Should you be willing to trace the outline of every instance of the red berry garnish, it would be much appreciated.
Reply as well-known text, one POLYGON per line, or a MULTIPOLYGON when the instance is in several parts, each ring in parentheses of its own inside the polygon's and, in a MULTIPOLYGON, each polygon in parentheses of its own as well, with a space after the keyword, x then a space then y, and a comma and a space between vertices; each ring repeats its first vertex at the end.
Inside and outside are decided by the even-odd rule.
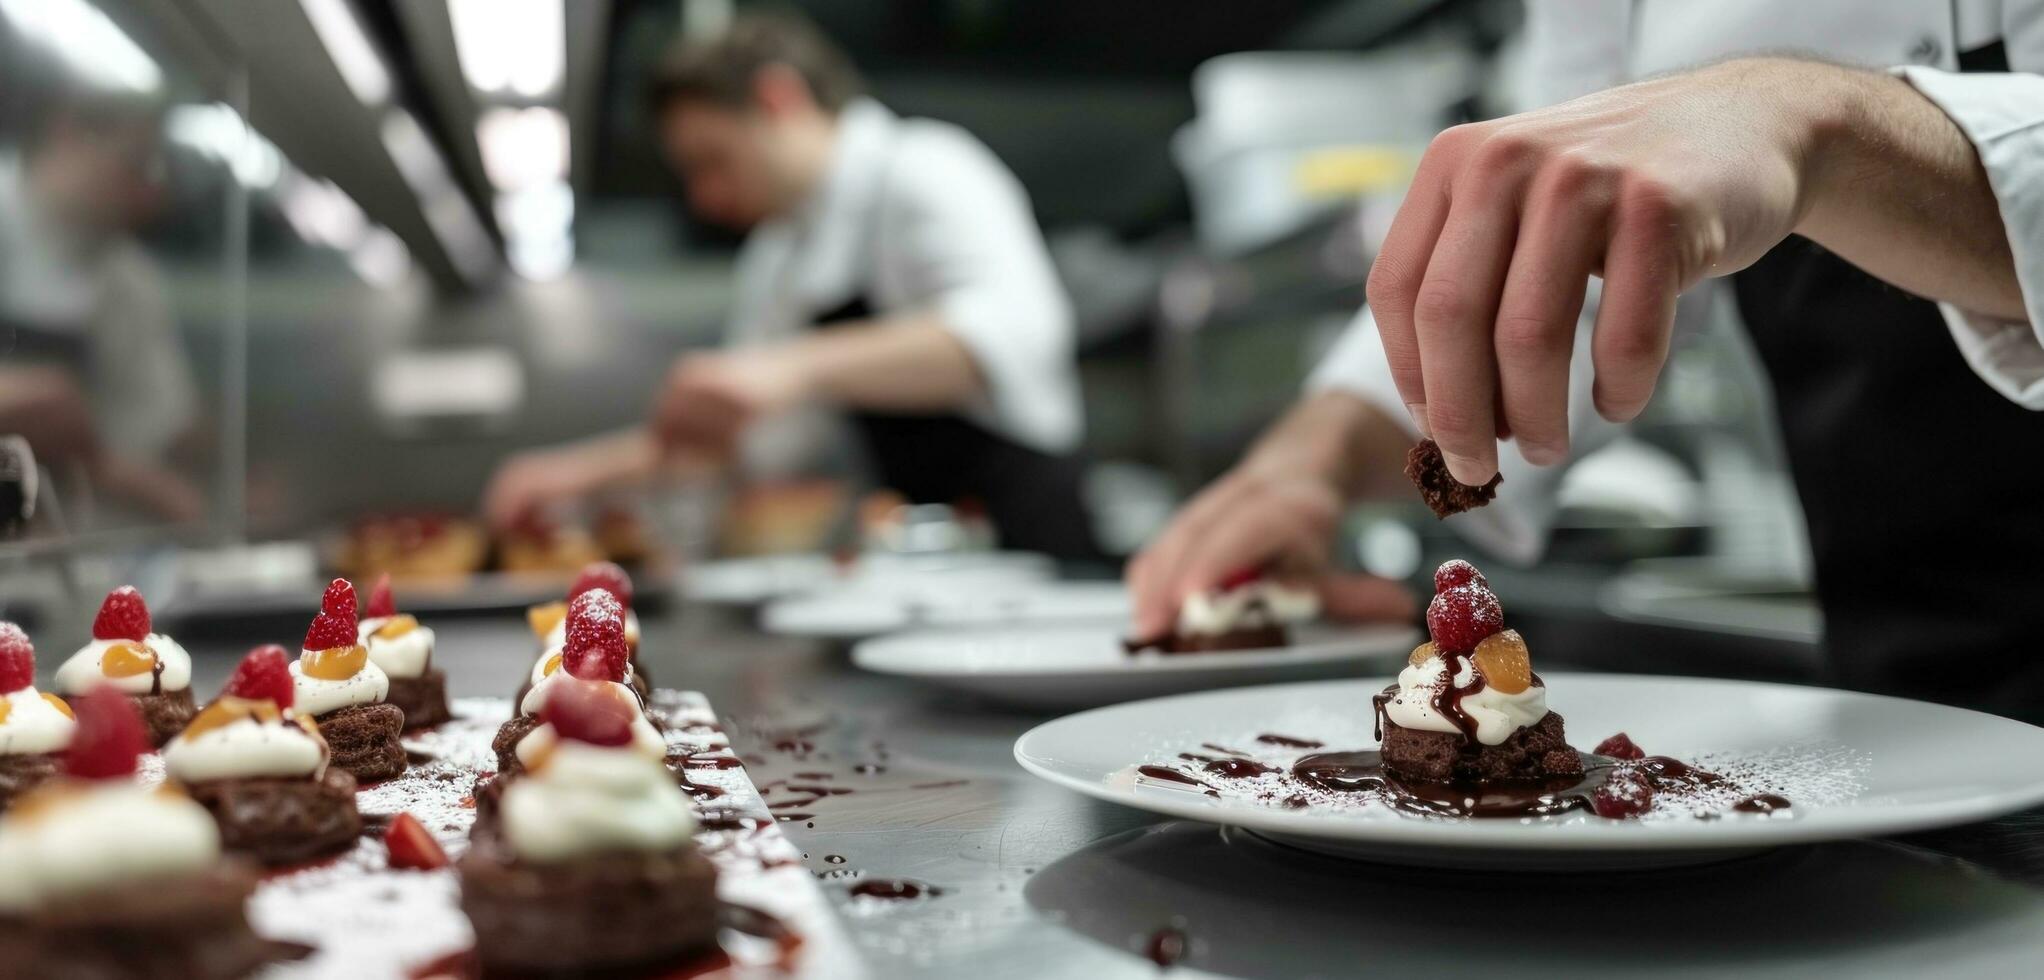
POLYGON ((1497 597, 1486 587, 1471 584, 1456 587, 1437 594, 1428 607, 1427 624, 1436 648, 1446 653, 1465 654, 1473 651, 1479 642, 1503 629, 1502 609, 1497 597))
POLYGON ((558 736, 598 746, 618 746, 628 744, 633 738, 632 726, 638 714, 629 691, 615 684, 569 677, 555 679, 549 686, 538 716, 541 721, 553 726, 558 736))
POLYGON ((1600 742, 1594 749, 1594 754, 1620 760, 1636 761, 1645 758, 1645 752, 1632 741, 1626 733, 1620 732, 1600 742))
POLYGON ((384 834, 384 842, 388 851, 388 866, 394 869, 408 869, 430 871, 446 867, 449 863, 447 856, 437 841, 416 818, 407 812, 402 812, 391 821, 384 834))
POLYGON ((128 640, 138 642, 144 641, 151 631, 151 620, 149 612, 140 594, 133 586, 124 585, 108 593, 92 624, 92 636, 99 640, 128 640))
POLYGON ((357 600, 355 590, 351 582, 343 578, 336 578, 330 582, 323 594, 320 611, 327 616, 355 618, 357 614, 357 600))
POLYGON ((606 589, 594 588, 570 600, 563 654, 563 666, 574 676, 589 680, 623 681, 630 657, 624 629, 620 604, 606 589))
POLYGON ((128 777, 136 771, 138 758, 151 748, 140 716, 132 700, 110 685, 101 684, 84 695, 70 699, 77 726, 64 756, 64 770, 71 776, 82 779, 111 779, 128 777))
POLYGON ((1592 794, 1592 807, 1599 816, 1611 819, 1636 818, 1651 810, 1654 794, 1653 788, 1644 777, 1632 772, 1619 772, 1611 775, 1604 784, 1598 787, 1592 794))
POLYGON ((33 684, 35 668, 33 645, 25 632, 16 623, 0 621, 0 694, 7 694, 27 688, 33 684))
POLYGON ((609 591, 628 610, 635 600, 632 580, 623 568, 612 562, 604 561, 590 564, 579 573, 567 595, 570 600, 592 589, 600 588, 609 591))
POLYGON ((1234 590, 1261 580, 1265 577, 1265 570, 1258 566, 1250 566, 1233 571, 1219 580, 1215 587, 1217 591, 1225 592, 1234 590))
POLYGON ((1460 559, 1452 559, 1439 566, 1434 575, 1434 588, 1437 593, 1447 591, 1453 588, 1473 582, 1488 589, 1487 579, 1470 562, 1460 559))
POLYGON ((389 573, 383 573, 378 579, 371 591, 364 614, 370 618, 382 618, 394 616, 396 612, 389 573))
POLYGON ((287 709, 293 706, 295 698, 295 687, 289 668, 292 657, 282 646, 270 644, 251 649, 238 664, 223 690, 223 695, 252 700, 266 700, 274 702, 279 709, 287 709))

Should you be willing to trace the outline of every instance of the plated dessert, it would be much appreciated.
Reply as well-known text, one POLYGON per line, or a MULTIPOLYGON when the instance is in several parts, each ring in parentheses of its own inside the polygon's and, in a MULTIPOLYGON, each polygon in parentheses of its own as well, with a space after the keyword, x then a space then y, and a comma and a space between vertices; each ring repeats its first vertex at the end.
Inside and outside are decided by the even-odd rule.
POLYGON ((374 515, 357 521, 344 535, 335 558, 336 567, 346 575, 363 580, 386 574, 401 580, 447 579, 482 571, 490 548, 489 536, 481 524, 470 519, 430 513, 374 515))
POLYGON ((0 812, 8 808, 14 799, 49 780, 59 769, 61 751, 67 746, 76 727, 71 707, 55 695, 38 692, 34 685, 35 665, 33 645, 23 630, 12 622, 0 621, 0 812))
POLYGON ((304 951, 261 939, 251 928, 243 908, 258 882, 252 867, 224 857, 212 816, 173 786, 145 787, 135 780, 139 757, 149 749, 146 730, 130 696, 104 685, 75 700, 78 728, 64 756, 63 775, 20 799, 0 821, 0 963, 11 977, 145 977, 175 980, 243 977, 273 961, 304 951))
POLYGON ((665 757, 665 744, 658 730, 646 716, 643 697, 631 682, 633 675, 625 638, 623 605, 605 588, 591 588, 569 601, 564 645, 559 652, 549 655, 536 669, 536 677, 518 701, 518 713, 502 725, 492 743, 498 757, 498 780, 518 775, 534 760, 549 751, 558 738, 543 720, 544 707, 556 688, 586 682, 605 684, 615 688, 621 703, 631 708, 633 744, 656 761, 665 757))
POLYGON ((190 688, 191 661, 188 653, 171 638, 153 631, 149 608, 133 586, 122 586, 108 593, 92 624, 92 640, 63 663, 54 676, 58 692, 68 696, 78 696, 107 683, 133 700, 143 719, 151 744, 160 747, 185 727, 197 710, 190 688))
POLYGON ((523 522, 505 531, 497 540, 497 564, 503 571, 517 573, 545 572, 566 573, 603 559, 603 554, 593 536, 581 528, 562 525, 545 516, 534 514, 523 522))
POLYGON ((223 691, 163 750, 166 775, 212 815, 225 848, 273 866, 293 864, 349 849, 361 834, 363 824, 355 802, 356 779, 346 771, 329 765, 328 745, 311 719, 294 713, 295 687, 289 654, 278 645, 255 648, 239 663, 223 691))
POLYGON ((1172 629, 1161 636, 1129 640, 1125 645, 1130 654, 1154 651, 1166 655, 1284 647, 1290 643, 1289 626, 1309 621, 1320 613, 1318 593, 1309 586, 1288 584, 1270 577, 1260 570, 1252 569, 1237 573, 1209 590, 1188 596, 1172 629))
POLYGON ((457 862, 462 906, 475 930, 477 955, 485 970, 588 971, 667 965, 715 951, 719 922, 715 867, 693 844, 696 821, 690 801, 657 758, 647 756, 639 742, 643 714, 634 695, 620 684, 562 675, 546 683, 538 720, 549 738, 524 755, 525 774, 503 786, 497 806, 477 814, 467 853, 457 862))
POLYGON ((308 629, 299 658, 290 665, 296 711, 311 718, 328 744, 331 764, 364 782, 393 778, 406 770, 407 757, 400 738, 405 725, 405 712, 385 700, 391 682, 359 640, 355 588, 345 579, 334 579, 324 592, 321 609, 308 629))
POLYGON ((402 710, 407 730, 442 724, 451 718, 444 672, 432 665, 435 636, 433 629, 420 625, 414 616, 397 613, 389 574, 380 575, 369 596, 364 617, 358 625, 358 642, 366 649, 369 660, 389 678, 386 702, 402 710))
POLYGON ((571 586, 566 600, 532 607, 527 610, 528 624, 540 641, 540 653, 526 679, 513 699, 522 702, 533 685, 558 666, 558 659, 567 639, 569 605, 579 596, 594 589, 606 590, 617 600, 623 610, 622 626, 631 672, 628 682, 637 690, 642 699, 650 695, 652 684, 639 662, 640 623, 632 608, 634 597, 634 585, 628 573, 614 562, 603 561, 584 566, 571 586))

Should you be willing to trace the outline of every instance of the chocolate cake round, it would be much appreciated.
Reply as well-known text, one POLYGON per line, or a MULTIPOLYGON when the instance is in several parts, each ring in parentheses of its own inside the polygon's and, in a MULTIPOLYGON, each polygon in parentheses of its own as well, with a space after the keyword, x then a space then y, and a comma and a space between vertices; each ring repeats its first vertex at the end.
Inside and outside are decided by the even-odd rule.
POLYGON ((1131 654, 1153 651, 1169 655, 1269 649, 1285 647, 1291 643, 1286 629, 1282 625, 1270 624, 1229 630, 1224 632, 1208 634, 1194 634, 1171 632, 1148 641, 1132 641, 1126 645, 1131 654))
POLYGON ((716 949, 720 914, 714 865, 689 842, 670 851, 605 853, 551 863, 522 862, 492 828, 479 827, 466 854, 455 864, 461 885, 461 905, 476 932, 476 949, 486 971, 583 971, 670 965, 716 949))
POLYGON ((385 703, 395 706, 404 714, 403 727, 407 730, 436 726, 452 719, 446 689, 446 675, 441 669, 429 668, 418 677, 390 677, 385 703))
POLYGON ((1384 767, 1403 779, 1425 782, 1486 782, 1498 780, 1532 780, 1583 774, 1580 756, 1566 742, 1562 715, 1551 711, 1534 724, 1514 731, 1499 745, 1486 745, 1462 734, 1409 729, 1383 719, 1381 751, 1384 767))
POLYGON ((270 866, 298 863, 349 849, 361 835, 363 823, 355 803, 356 779, 337 767, 330 767, 320 780, 293 777, 220 779, 185 786, 188 795, 212 813, 225 848, 247 854, 270 866))
POLYGON ((200 873, 135 881, 50 904, 25 916, 0 916, 0 964, 8 976, 33 977, 42 980, 226 980, 249 976, 268 964, 302 957, 308 951, 301 946, 263 939, 250 928, 243 907, 257 884, 256 872, 244 863, 230 862, 200 873))
POLYGON ((181 690, 149 694, 130 695, 141 715, 152 745, 160 749, 184 729, 198 712, 191 689, 186 688, 181 690))
POLYGON ((56 774, 60 768, 61 756, 56 753, 25 753, 21 754, 0 755, 0 811, 7 809, 16 797, 33 789, 56 774))
POLYGON ((392 778, 404 772, 409 761, 400 739, 406 718, 402 710, 391 704, 380 703, 352 705, 315 717, 320 733, 329 743, 331 766, 346 771, 360 781, 369 782, 392 778))
POLYGON ((501 725, 491 742, 491 747, 497 758, 497 773, 500 778, 521 774, 525 768, 517 756, 516 749, 520 741, 543 723, 534 715, 519 714, 512 717, 501 725))

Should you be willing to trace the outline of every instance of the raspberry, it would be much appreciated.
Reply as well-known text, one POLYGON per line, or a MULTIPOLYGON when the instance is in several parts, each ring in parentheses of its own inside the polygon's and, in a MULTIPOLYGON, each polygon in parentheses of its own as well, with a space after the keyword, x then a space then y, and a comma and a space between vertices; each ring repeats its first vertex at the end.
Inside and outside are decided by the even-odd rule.
POLYGON ((35 668, 33 645, 25 632, 16 623, 0 621, 0 694, 7 694, 27 688, 33 684, 35 668))
POLYGON ((633 583, 625 570, 613 562, 604 561, 590 564, 579 573, 567 595, 570 600, 590 590, 599 588, 609 591, 623 607, 629 609, 634 601, 633 583))
POLYGON ((141 642, 150 634, 152 625, 149 612, 139 592, 132 586, 124 585, 110 592, 103 602, 92 625, 92 636, 99 640, 128 640, 141 642))
POLYGON ((1626 733, 1620 732, 1600 742, 1593 750, 1594 754, 1620 760, 1636 761, 1645 758, 1645 752, 1632 741, 1626 733))
POLYGON ((395 615, 396 611, 388 573, 380 575, 368 599, 365 615, 370 618, 383 618, 395 615))
POLYGON ((400 812, 383 834, 388 854, 388 866, 394 869, 407 869, 430 871, 446 867, 449 862, 444 850, 416 818, 407 812, 400 812))
POLYGON ((563 655, 564 665, 570 674, 584 679, 622 681, 629 662, 629 655, 619 603, 606 589, 594 588, 577 596, 570 602, 563 655))
POLYGON ((289 670, 290 654, 282 647, 273 643, 251 649, 238 664, 223 690, 223 695, 253 700, 266 700, 274 702, 279 709, 289 709, 294 703, 294 682, 289 670))
POLYGON ((1226 592, 1235 590, 1261 580, 1266 576, 1263 568, 1256 566, 1251 566, 1235 570, 1222 578, 1214 585, 1217 591, 1226 592))
POLYGON ((343 578, 335 578, 327 587, 323 595, 321 605, 321 614, 338 618, 344 616, 353 621, 357 614, 357 601, 354 588, 350 582, 343 578))
POLYGON ((571 678, 556 678, 550 685, 538 716, 543 723, 551 724, 559 737, 599 746, 621 746, 629 743, 633 738, 632 725, 638 715, 628 692, 614 684, 571 678))
POLYGON ((1500 631, 1503 626, 1502 609, 1497 597, 1485 587, 1468 583, 1437 594, 1430 604, 1427 613, 1427 624, 1434 643, 1443 652, 1455 654, 1469 654, 1484 639, 1500 631))
POLYGON ((1434 587, 1437 593, 1447 591, 1453 588, 1473 582, 1488 589, 1487 579, 1470 562, 1460 559, 1452 559, 1439 566, 1434 575, 1434 587))
POLYGON ((133 702, 125 695, 109 685, 101 684, 82 696, 70 699, 77 726, 64 757, 65 773, 83 779, 115 779, 129 777, 136 771, 138 758, 150 748, 142 721, 133 702))
POLYGON ((1635 818, 1651 810, 1654 794, 1651 785, 1640 775, 1628 771, 1614 774, 1592 793, 1592 806, 1597 815, 1611 819, 1635 818))

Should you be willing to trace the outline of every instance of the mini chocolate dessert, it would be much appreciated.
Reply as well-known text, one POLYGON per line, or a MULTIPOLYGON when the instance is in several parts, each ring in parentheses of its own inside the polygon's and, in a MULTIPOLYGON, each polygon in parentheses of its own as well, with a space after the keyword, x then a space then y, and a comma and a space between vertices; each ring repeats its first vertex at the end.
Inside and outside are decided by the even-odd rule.
POLYGON ((408 761, 401 739, 406 717, 400 708, 384 702, 390 681, 359 642, 355 590, 346 579, 334 579, 324 593, 321 610, 309 627, 299 659, 290 664, 297 713, 312 717, 328 746, 331 764, 366 783, 395 777, 405 771, 408 761))
POLYGON ((61 754, 76 727, 71 708, 60 697, 38 692, 34 686, 35 663, 33 645, 16 623, 0 621, 0 811, 4 811, 17 796, 33 789, 58 773, 61 754))
POLYGON ((1180 654, 1280 648, 1290 644, 1288 626, 1314 618, 1319 612, 1318 594, 1309 587, 1295 587, 1267 578, 1262 571, 1253 569, 1236 573, 1208 591, 1188 596, 1171 631, 1149 639, 1124 641, 1130 654, 1152 651, 1165 654, 1180 654))
POLYGON ((225 847, 272 866, 292 864, 349 849, 362 833, 362 821, 355 803, 356 779, 342 769, 329 767, 326 743, 311 720, 291 713, 295 692, 288 652, 271 644, 251 651, 240 663, 219 698, 205 708, 164 750, 165 772, 213 816, 225 847))
POLYGON ((529 760, 529 772, 502 787, 500 799, 487 816, 479 812, 466 854, 457 862, 462 908, 473 925, 484 970, 577 973, 634 968, 652 970, 685 962, 716 948, 719 918, 715 867, 694 847, 695 820, 690 802, 662 766, 635 747, 636 704, 621 685, 563 676, 550 683, 540 722, 558 738, 529 760))
POLYGON ((153 745, 160 747, 185 726, 197 711, 190 687, 191 662, 188 653, 171 638, 152 631, 150 613, 140 594, 131 586, 121 586, 107 595, 92 625, 93 640, 70 657, 55 673, 56 689, 68 696, 80 695, 106 682, 135 700, 153 745))
POLYGON ((1436 594, 1426 614, 1432 639, 1414 650, 1397 683, 1374 699, 1384 767, 1397 777, 1415 781, 1481 784, 1501 780, 1536 780, 1584 774, 1581 758, 1566 742, 1562 717, 1546 708, 1545 687, 1532 669, 1527 645, 1517 631, 1503 628, 1502 607, 1482 576, 1468 561, 1454 560, 1442 565, 1435 575, 1436 594))
POLYGON ((1419 490, 1424 501, 1439 519, 1484 506, 1493 500, 1502 481, 1502 473, 1496 474, 1481 487, 1473 487, 1460 483, 1450 474, 1438 445, 1429 438, 1418 443, 1409 451, 1404 472, 1419 490))
POLYGON ((435 631, 419 624, 414 616, 396 613, 389 574, 382 575, 370 594, 365 617, 358 625, 358 642, 367 649, 370 661, 378 666, 390 680, 385 701, 403 711, 407 730, 439 725, 453 718, 447 699, 445 672, 432 666, 435 631))
POLYGON ((567 603, 583 593, 596 588, 607 590, 619 601, 624 611, 624 633, 632 670, 629 683, 638 691, 642 699, 651 697, 651 683, 639 660, 640 622, 632 610, 634 587, 631 578, 622 567, 608 561, 594 563, 583 568, 571 587, 566 600, 528 608, 528 624, 540 639, 541 652, 528 679, 517 691, 514 700, 522 701, 529 690, 546 672, 550 658, 554 658, 565 644, 567 603))
POLYGON ((607 589, 593 588, 578 595, 569 603, 564 648, 543 664, 546 669, 519 701, 519 713, 502 724, 491 744, 498 757, 499 777, 515 776, 523 771, 534 753, 547 751, 555 739, 539 720, 551 690, 558 684, 586 681, 615 684, 634 711, 634 744, 656 761, 665 757, 665 742, 644 711, 644 700, 629 683, 631 671, 625 640, 621 605, 607 589))
POLYGON ((173 786, 145 787, 134 781, 139 756, 149 748, 145 729, 131 698, 108 685, 75 699, 78 729, 64 756, 64 775, 23 797, 0 821, 0 963, 8 976, 84 978, 144 977, 177 980, 226 980, 250 975, 267 964, 302 954, 303 949, 266 941, 252 930, 243 909, 257 882, 253 867, 223 858, 212 817, 173 786))
POLYGON ((565 527, 536 511, 520 523, 501 534, 496 541, 497 564, 503 571, 518 573, 551 573, 564 574, 603 557, 593 537, 580 527, 565 527))

